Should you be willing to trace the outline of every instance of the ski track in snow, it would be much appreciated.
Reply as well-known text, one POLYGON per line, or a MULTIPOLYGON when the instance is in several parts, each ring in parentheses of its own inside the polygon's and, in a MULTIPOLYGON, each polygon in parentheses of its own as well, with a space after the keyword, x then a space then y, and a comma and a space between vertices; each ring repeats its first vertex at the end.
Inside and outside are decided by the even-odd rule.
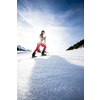
MULTIPOLYGON (((82 47, 81 49, 69 51, 64 52, 60 53, 53 53, 48 56, 43 57, 31 58, 31 56, 32 52, 27 52, 21 53, 17 52, 17 100, 84 100, 84 50, 82 47)), ((39 55, 41 54, 36 54, 39 55)))

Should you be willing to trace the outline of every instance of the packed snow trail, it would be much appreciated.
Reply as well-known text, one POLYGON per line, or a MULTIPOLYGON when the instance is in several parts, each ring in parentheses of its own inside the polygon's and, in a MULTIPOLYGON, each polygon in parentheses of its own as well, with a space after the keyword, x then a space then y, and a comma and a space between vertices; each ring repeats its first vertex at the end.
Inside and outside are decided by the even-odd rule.
POLYGON ((73 58, 79 60, 82 64, 83 60, 83 53, 84 49, 80 49, 80 50, 64 52, 61 54, 54 54, 44 57, 40 57, 31 59, 31 52, 21 53, 22 54, 17 54, 17 93, 18 100, 84 100, 84 69, 83 64, 79 66, 77 61, 73 61, 73 58), (71 60, 67 61, 69 57, 71 60), (76 56, 76 58, 74 57, 76 56), (81 55, 78 55, 79 54, 81 55))

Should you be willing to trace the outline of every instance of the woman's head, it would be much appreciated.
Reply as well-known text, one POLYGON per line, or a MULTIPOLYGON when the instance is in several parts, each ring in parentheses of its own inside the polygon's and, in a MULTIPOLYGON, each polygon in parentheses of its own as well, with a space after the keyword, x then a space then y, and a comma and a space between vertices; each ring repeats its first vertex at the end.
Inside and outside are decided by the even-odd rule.
POLYGON ((40 32, 43 34, 46 32, 43 30, 40 32))

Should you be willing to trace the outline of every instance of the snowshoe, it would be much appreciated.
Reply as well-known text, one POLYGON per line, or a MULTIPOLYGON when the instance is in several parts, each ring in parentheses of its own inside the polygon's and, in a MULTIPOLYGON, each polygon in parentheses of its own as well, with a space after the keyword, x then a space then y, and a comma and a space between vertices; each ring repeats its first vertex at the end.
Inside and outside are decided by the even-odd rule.
POLYGON ((45 52, 44 54, 45 50, 43 50, 41 56, 46 56, 46 55, 45 52))
POLYGON ((37 53, 33 52, 32 54, 32 58, 36 57, 38 57, 34 55, 37 53))

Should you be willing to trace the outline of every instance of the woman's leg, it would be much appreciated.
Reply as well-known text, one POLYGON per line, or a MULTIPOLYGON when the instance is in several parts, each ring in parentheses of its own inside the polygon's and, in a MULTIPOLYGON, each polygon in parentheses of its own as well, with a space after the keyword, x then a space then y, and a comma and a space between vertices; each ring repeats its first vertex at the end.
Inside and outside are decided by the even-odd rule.
POLYGON ((41 43, 40 41, 38 44, 37 42, 37 46, 35 50, 34 49, 35 54, 36 52, 39 48, 41 43))
POLYGON ((46 50, 46 45, 44 45, 41 41, 40 46, 44 47, 43 51, 44 50, 46 50))
POLYGON ((43 52, 42 50, 41 56, 46 56, 46 54, 44 53, 46 49, 46 44, 45 46, 42 42, 40 45, 40 46, 44 47, 43 52))

